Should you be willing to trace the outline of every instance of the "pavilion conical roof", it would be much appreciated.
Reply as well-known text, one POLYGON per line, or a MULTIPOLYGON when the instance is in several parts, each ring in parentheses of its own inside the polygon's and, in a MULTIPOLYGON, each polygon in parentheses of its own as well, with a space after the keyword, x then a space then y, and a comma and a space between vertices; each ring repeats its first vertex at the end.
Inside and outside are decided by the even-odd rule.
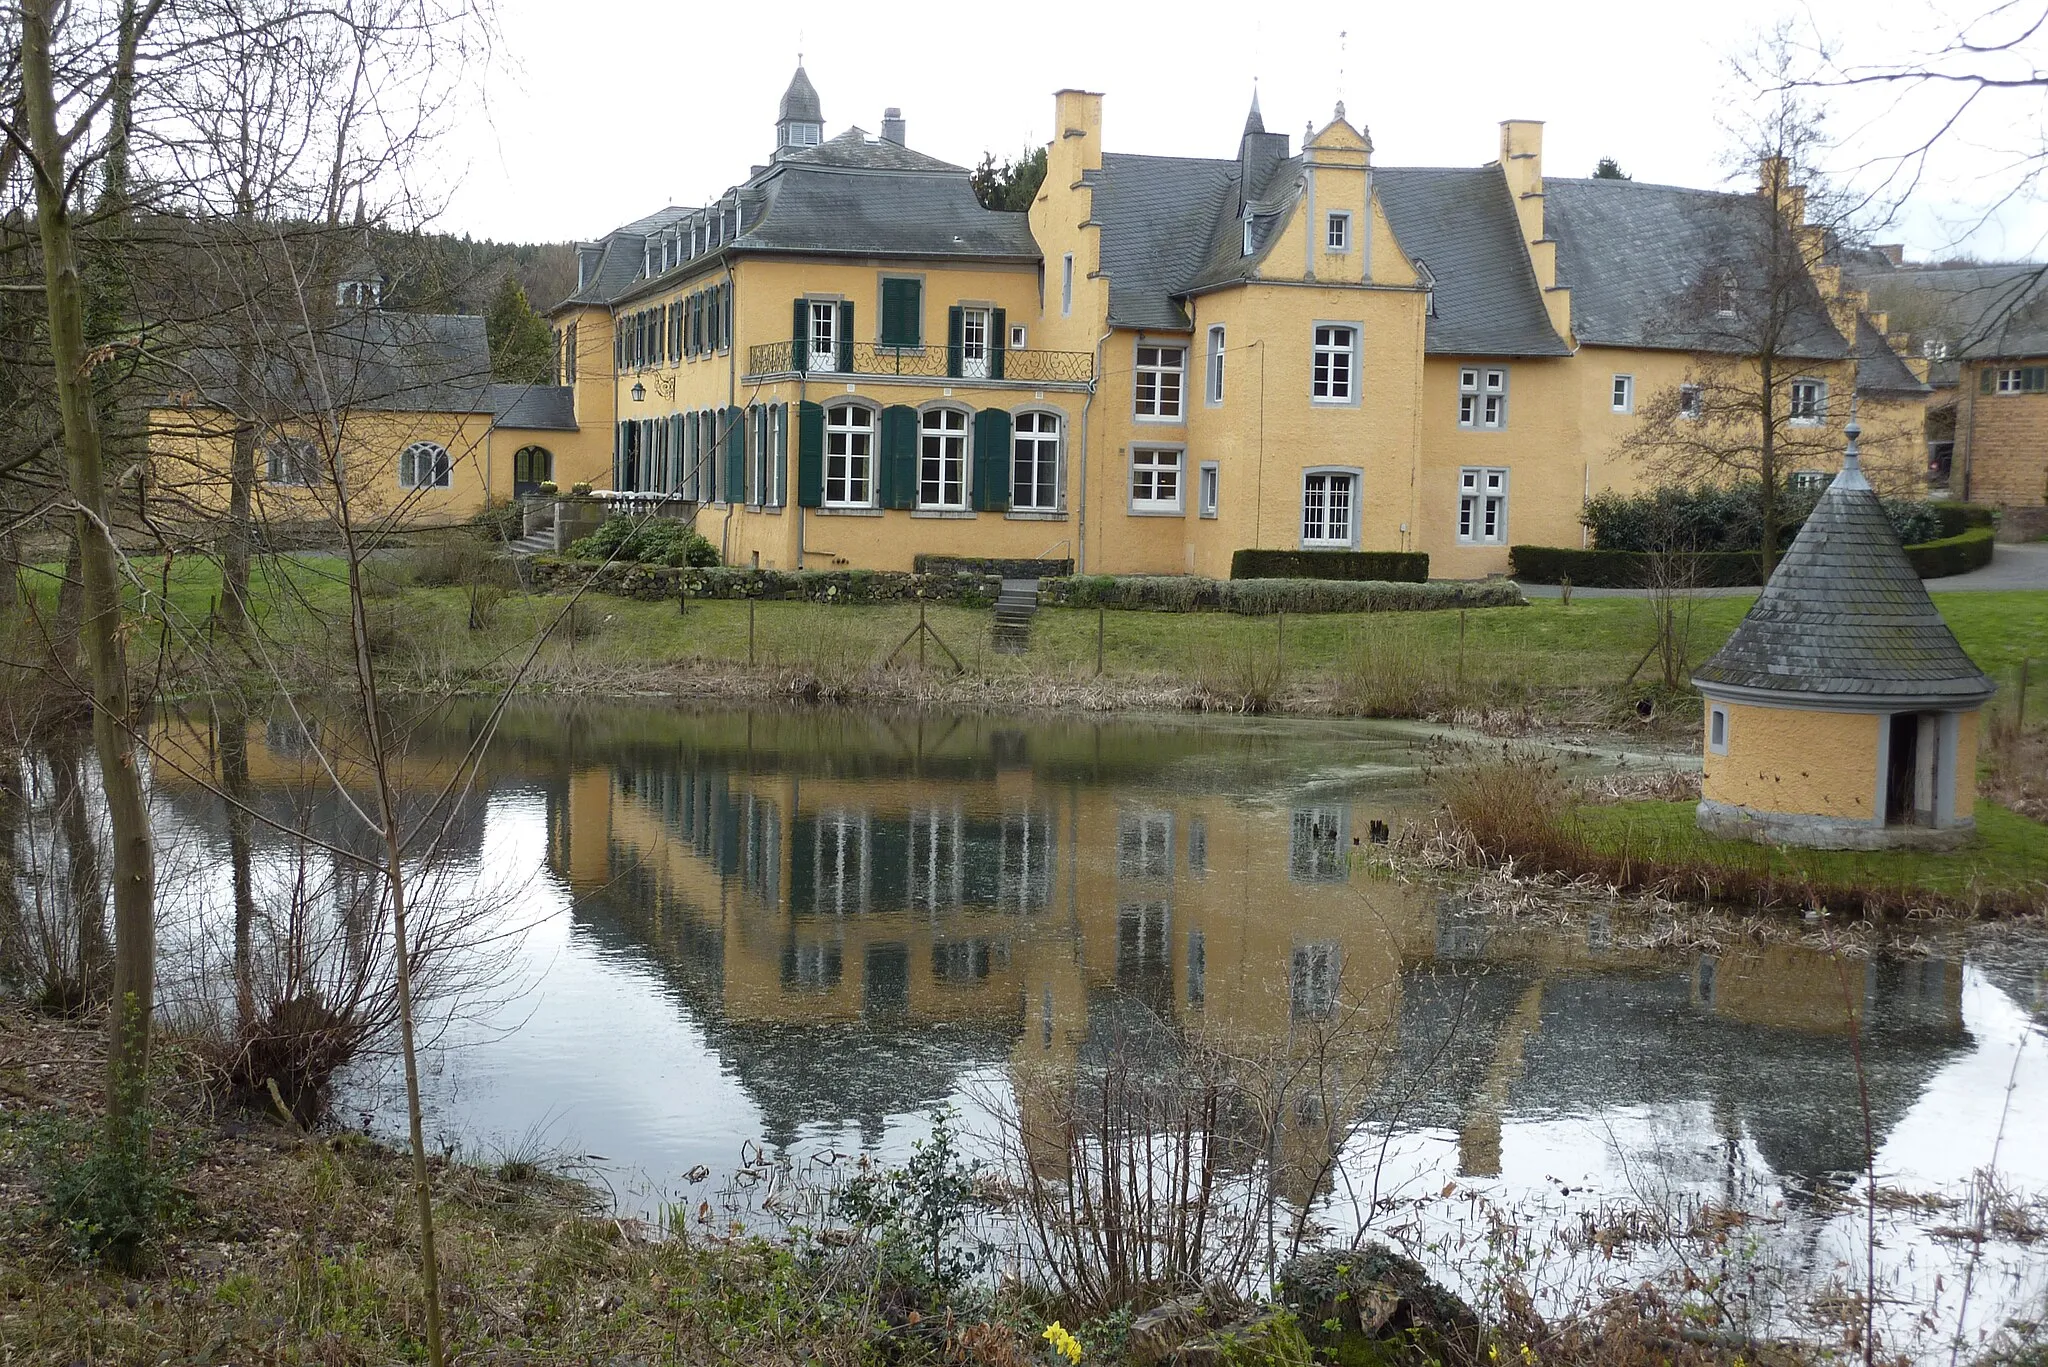
POLYGON ((1809 705, 1835 701, 1874 707, 1971 707, 1989 699, 1996 687, 1962 649, 1916 574, 1879 500, 1860 470, 1853 425, 1843 469, 1820 499, 1758 599, 1725 646, 1694 674, 1694 682, 1707 690, 1760 691, 1803 698, 1809 705))

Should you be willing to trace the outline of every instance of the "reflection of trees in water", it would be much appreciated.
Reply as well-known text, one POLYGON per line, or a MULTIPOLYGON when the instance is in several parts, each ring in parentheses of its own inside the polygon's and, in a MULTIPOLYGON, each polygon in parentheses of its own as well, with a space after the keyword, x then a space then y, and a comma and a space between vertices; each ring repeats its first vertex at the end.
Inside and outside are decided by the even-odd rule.
POLYGON ((55 727, 26 739, 18 751, 0 752, 0 982, 13 982, 44 1009, 69 1014, 85 1011, 104 998, 109 959, 106 913, 109 886, 100 848, 101 805, 85 757, 86 734, 71 727, 55 727))

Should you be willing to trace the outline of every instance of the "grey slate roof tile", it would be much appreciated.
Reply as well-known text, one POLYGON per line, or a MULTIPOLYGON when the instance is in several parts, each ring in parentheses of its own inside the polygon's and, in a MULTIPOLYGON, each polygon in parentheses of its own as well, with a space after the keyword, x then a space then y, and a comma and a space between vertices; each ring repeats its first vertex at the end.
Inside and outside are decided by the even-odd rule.
POLYGON ((490 413, 491 366, 483 318, 475 316, 372 311, 339 319, 310 338, 302 329, 279 333, 260 344, 261 361, 253 379, 255 393, 244 392, 231 347, 200 347, 187 362, 203 399, 233 411, 300 416, 330 410, 490 413))
POLYGON ((574 414, 573 391, 569 386, 510 384, 499 383, 489 386, 488 398, 497 426, 508 428, 573 431, 578 429, 574 414))
POLYGON ((1909 322, 1915 336, 1947 341, 1952 357, 1975 359, 2048 357, 2048 263, 2019 263, 1973 266, 1918 265, 1895 267, 1859 259, 1849 269, 1855 283, 1869 291, 1873 306, 1891 311, 1898 319, 1909 322))
POLYGON ((1892 348, 1883 334, 1879 333, 1867 316, 1859 315, 1855 351, 1858 364, 1856 382, 1859 391, 1892 394, 1923 395, 1931 392, 1931 386, 1919 379, 1892 348))
POLYGON ((1425 350, 1430 354, 1494 356, 1562 356, 1570 350, 1553 329, 1523 244, 1520 226, 1502 173, 1497 165, 1477 168, 1378 168, 1373 179, 1400 247, 1410 258, 1422 258, 1435 280, 1435 315, 1427 323, 1425 350))
POLYGON ((1094 218, 1101 226, 1102 268, 1110 280, 1109 322, 1119 327, 1187 330, 1190 320, 1174 296, 1199 274, 1209 257, 1219 217, 1234 205, 1238 164, 1233 160, 1104 153, 1100 172, 1091 177, 1094 193, 1094 218))
POLYGON ((1817 702, 1832 699, 1913 705, 1972 706, 1989 698, 1995 686, 1965 654, 1914 571, 1878 499, 1852 460, 1825 492, 1758 599, 1725 646, 1694 674, 1695 682, 1805 696, 1817 702))

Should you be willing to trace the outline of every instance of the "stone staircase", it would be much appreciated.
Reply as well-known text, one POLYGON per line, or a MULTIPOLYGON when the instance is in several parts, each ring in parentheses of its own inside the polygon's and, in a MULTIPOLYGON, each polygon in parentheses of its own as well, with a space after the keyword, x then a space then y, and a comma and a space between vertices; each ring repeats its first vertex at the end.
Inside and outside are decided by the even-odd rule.
POLYGON ((1011 654, 1025 653, 1029 646, 1030 625, 1038 605, 1039 579, 1004 579, 994 607, 993 646, 998 653, 1011 654))
POLYGON ((531 533, 506 543, 505 550, 508 555, 521 558, 555 551, 554 532, 552 527, 531 533))

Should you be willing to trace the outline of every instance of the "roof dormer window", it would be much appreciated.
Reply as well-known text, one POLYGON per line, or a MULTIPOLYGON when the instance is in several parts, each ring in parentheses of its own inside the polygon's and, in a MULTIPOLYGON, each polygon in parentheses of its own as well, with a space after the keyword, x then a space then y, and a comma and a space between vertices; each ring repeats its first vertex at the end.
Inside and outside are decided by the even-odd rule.
POLYGON ((1256 221, 1253 213, 1247 210, 1244 216, 1242 231, 1242 255, 1248 256, 1254 253, 1256 246, 1256 221))
POLYGON ((373 278, 342 280, 337 285, 337 306, 344 308, 373 309, 381 306, 381 280, 373 278))

